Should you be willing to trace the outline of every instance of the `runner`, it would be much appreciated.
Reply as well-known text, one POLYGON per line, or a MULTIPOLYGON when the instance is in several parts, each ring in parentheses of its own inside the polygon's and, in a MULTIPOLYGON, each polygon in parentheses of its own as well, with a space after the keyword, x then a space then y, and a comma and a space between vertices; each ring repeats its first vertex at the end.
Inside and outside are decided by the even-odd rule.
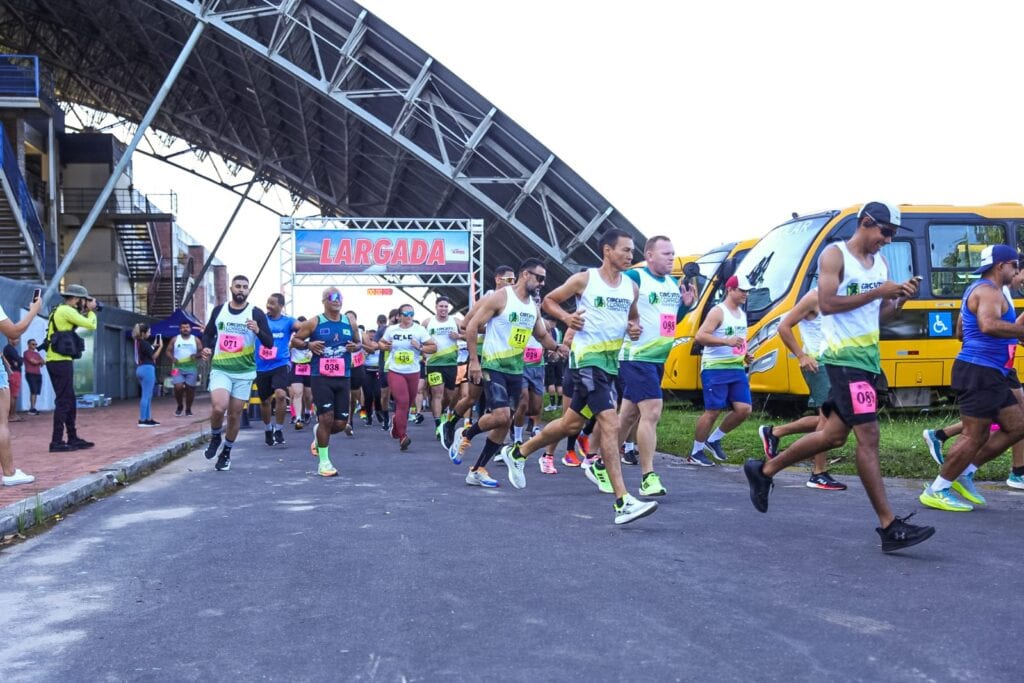
MULTIPOLYGON (((362 325, 358 325, 355 330, 357 349, 351 353, 350 397, 349 412, 350 418, 345 428, 346 436, 354 436, 353 423, 358 414, 357 410, 361 411, 364 399, 364 393, 363 389, 366 380, 364 343, 365 339, 365 329, 362 325)), ((355 312, 350 310, 345 312, 345 316, 357 321, 357 316, 355 312)), ((361 418, 366 412, 362 411, 361 418)))
POLYGON ((878 460, 879 430, 876 411, 877 393, 884 385, 880 362, 879 321, 897 313, 908 298, 917 295, 917 280, 913 279, 901 284, 888 280, 888 267, 878 251, 892 240, 902 223, 898 208, 879 202, 869 202, 858 212, 858 227, 850 240, 826 246, 819 260, 819 307, 824 316, 822 327, 823 347, 821 358, 831 383, 830 394, 821 409, 827 418, 824 429, 802 437, 774 458, 765 462, 751 459, 745 463, 744 470, 749 483, 751 500, 758 512, 766 512, 774 475, 786 467, 845 443, 851 430, 855 433, 858 474, 881 525, 876 529, 884 552, 899 550, 927 540, 934 534, 934 527, 912 525, 904 518, 894 516, 889 506, 878 460))
POLYGON ((229 302, 215 307, 204 329, 201 355, 204 360, 212 360, 209 381, 211 396, 211 440, 204 454, 208 460, 216 457, 215 470, 229 471, 231 450, 238 433, 243 406, 250 399, 251 387, 256 375, 255 349, 257 339, 268 347, 274 343, 265 313, 247 301, 249 293, 249 281, 246 276, 236 275, 231 281, 229 302), (227 415, 227 429, 223 427, 225 411, 227 415))
POLYGON ((475 346, 469 346, 469 376, 475 384, 483 378, 488 411, 467 429, 457 429, 450 453, 452 462, 459 465, 474 436, 487 432, 487 437, 480 455, 466 477, 466 484, 493 488, 499 485, 486 471, 486 465, 501 448, 511 425, 513 409, 522 392, 525 348, 531 335, 536 336, 544 348, 552 351, 558 348, 541 319, 533 295, 541 289, 546 278, 546 270, 540 260, 528 257, 520 266, 516 283, 499 290, 481 300, 466 324, 466 336, 472 340, 484 328, 483 356, 482 361, 475 346))
MULTIPOLYGON (((769 459, 778 455, 780 438, 794 434, 810 433, 824 428, 827 419, 820 409, 828 396, 830 386, 825 369, 819 366, 822 340, 821 332, 822 316, 818 306, 817 287, 809 291, 783 319, 778 328, 778 334, 788 349, 797 357, 803 377, 809 388, 808 408, 817 410, 817 415, 806 416, 789 424, 778 426, 760 425, 759 432, 766 455, 769 459), (793 326, 798 326, 803 340, 803 346, 798 344, 793 333, 793 326)), ((828 471, 827 452, 814 455, 812 472, 806 487, 824 490, 846 490, 846 485, 833 479, 828 471)))
POLYGON ((197 363, 202 349, 199 339, 192 334, 191 324, 187 322, 182 322, 179 327, 179 334, 168 345, 165 354, 172 362, 171 376, 176 404, 175 417, 192 416, 192 407, 195 395, 195 389, 198 383, 198 367, 197 363))
MULTIPOLYGON (((291 380, 289 391, 295 431, 303 429, 312 407, 311 376, 311 364, 312 354, 308 349, 296 348, 290 342, 291 380)), ((298 316, 297 321, 300 325, 308 320, 303 316, 298 316)))
MULTIPOLYGON (((390 415, 391 393, 388 383, 388 376, 387 369, 389 358, 389 352, 378 344, 372 348, 380 349, 380 367, 382 415, 380 416, 381 430, 390 431, 392 427, 390 415)), ((382 340, 389 325, 399 325, 399 309, 392 309, 383 324, 378 316, 378 325, 376 337, 377 342, 382 340)))
POLYGON ((407 431, 411 402, 416 400, 419 378, 419 369, 423 352, 432 353, 436 351, 436 344, 425 329, 414 320, 415 313, 412 304, 403 304, 399 309, 399 324, 388 327, 380 341, 370 348, 381 348, 388 351, 387 370, 388 384, 395 402, 395 410, 392 422, 391 435, 400 441, 400 450, 405 451, 412 443, 407 431))
MULTIPOLYGON (((566 362, 561 360, 547 363, 545 367, 545 381, 547 392, 551 396, 550 403, 545 403, 544 412, 553 412, 559 410, 563 402, 563 393, 562 378, 565 372, 566 362)), ((547 318, 546 323, 553 338, 558 344, 563 344, 563 334, 553 319, 547 318)))
POLYGON ((289 347, 293 333, 298 330, 300 324, 294 318, 284 315, 285 297, 279 293, 272 293, 267 300, 267 320, 274 342, 270 345, 257 344, 256 359, 256 376, 257 394, 260 401, 260 410, 265 432, 265 443, 269 446, 285 443, 282 430, 285 421, 287 393, 291 384, 290 354, 289 347), (272 400, 275 406, 272 411, 272 400))
POLYGON ((328 287, 322 293, 323 313, 300 324, 291 342, 293 348, 306 349, 312 352, 310 367, 311 388, 318 419, 315 437, 310 449, 312 454, 319 458, 318 474, 323 477, 332 477, 338 474, 329 456, 329 443, 331 435, 345 430, 349 419, 351 362, 351 353, 359 349, 356 338, 357 325, 354 316, 341 315, 343 298, 337 287, 328 287))
POLYGON ((1001 291, 1017 273, 1020 254, 1008 245, 987 246, 982 253, 980 267, 973 272, 982 276, 964 291, 960 315, 963 344, 953 366, 951 386, 957 395, 963 430, 942 464, 939 476, 918 497, 924 506, 947 511, 970 511, 976 506, 986 506, 986 500, 974 484, 973 477, 978 468, 1024 437, 1024 409, 1013 392, 1009 373, 1012 368, 1018 341, 1024 337, 1024 325, 1017 322, 1013 304, 1001 291), (968 501, 961 500, 952 494, 951 488, 968 501), (1000 429, 994 432, 989 429, 994 422, 1000 429))
POLYGON ((458 342, 462 337, 460 330, 462 322, 450 314, 450 300, 444 296, 440 296, 435 301, 436 314, 425 319, 422 324, 437 345, 437 351, 426 358, 425 369, 430 399, 430 408, 434 417, 435 435, 440 441, 444 423, 450 418, 454 418, 452 411, 457 401, 456 388, 458 357, 458 342))
POLYGON ((632 497, 626 489, 617 452, 618 417, 615 411, 614 377, 618 372, 618 353, 626 333, 635 341, 641 334, 637 305, 638 289, 635 283, 622 274, 632 263, 633 241, 626 232, 612 228, 604 233, 599 242, 603 260, 601 266, 574 275, 544 298, 544 311, 575 330, 568 365, 573 370, 574 392, 570 409, 560 418, 546 425, 540 435, 533 437, 520 446, 507 446, 501 450, 508 465, 510 483, 517 488, 525 487, 525 462, 531 453, 580 431, 590 413, 597 417, 598 429, 602 433, 601 448, 604 465, 595 464, 594 468, 606 469, 615 495, 615 524, 625 524, 653 513, 658 505, 655 501, 641 502, 632 497), (560 306, 574 297, 580 297, 574 314, 567 314, 560 306))
POLYGON ((721 440, 730 432, 744 422, 751 412, 751 397, 749 381, 745 368, 751 361, 746 341, 747 320, 744 308, 752 285, 745 276, 732 275, 726 282, 726 295, 724 301, 711 309, 695 336, 695 342, 703 346, 701 362, 701 378, 705 411, 696 423, 693 447, 686 464, 708 467, 715 465, 703 452, 706 448, 716 460, 724 462, 729 459, 721 445, 721 440), (721 412, 727 408, 731 410, 712 434, 712 428, 721 412))
POLYGON ((368 330, 365 337, 364 348, 367 349, 365 366, 364 397, 363 407, 366 416, 362 418, 366 426, 372 425, 374 417, 381 419, 383 409, 381 405, 380 388, 381 377, 380 368, 381 351, 377 349, 372 351, 368 350, 376 340, 376 330, 368 330))
POLYGON ((669 238, 661 235, 648 238, 645 247, 646 268, 626 270, 625 275, 637 284, 639 292, 638 307, 642 332, 637 340, 625 338, 619 354, 619 376, 623 383, 622 401, 619 416, 619 442, 626 441, 635 424, 638 459, 641 469, 641 484, 639 490, 640 496, 663 496, 666 491, 653 467, 657 438, 656 428, 662 414, 663 400, 661 385, 665 362, 673 345, 677 322, 693 302, 696 293, 691 286, 679 283, 670 275, 675 259, 674 246, 669 238))
MULTIPOLYGON (((546 354, 558 359, 557 351, 546 352, 535 336, 531 335, 524 350, 523 386, 513 420, 513 442, 521 444, 524 439, 524 431, 528 422, 533 421, 532 436, 541 431, 541 416, 545 394, 545 378, 546 354)), ((553 455, 546 452, 539 458, 539 467, 543 474, 557 474, 553 455)), ((539 311, 541 297, 538 290, 532 297, 539 311)), ((543 323, 550 336, 550 328, 542 318, 543 323)), ((552 338, 557 348, 558 342, 553 336, 552 338)))

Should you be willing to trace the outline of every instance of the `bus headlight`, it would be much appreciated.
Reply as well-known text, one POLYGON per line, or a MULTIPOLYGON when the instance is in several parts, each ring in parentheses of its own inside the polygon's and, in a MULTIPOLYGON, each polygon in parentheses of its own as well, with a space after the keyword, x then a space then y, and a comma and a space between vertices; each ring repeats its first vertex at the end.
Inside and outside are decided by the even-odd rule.
POLYGON ((778 350, 776 349, 755 360, 754 361, 749 368, 748 374, 752 374, 762 372, 766 372, 774 368, 777 362, 778 354, 778 350))
POLYGON ((748 343, 748 352, 753 353, 764 343, 768 340, 777 335, 777 333, 782 321, 781 316, 763 326, 748 343))

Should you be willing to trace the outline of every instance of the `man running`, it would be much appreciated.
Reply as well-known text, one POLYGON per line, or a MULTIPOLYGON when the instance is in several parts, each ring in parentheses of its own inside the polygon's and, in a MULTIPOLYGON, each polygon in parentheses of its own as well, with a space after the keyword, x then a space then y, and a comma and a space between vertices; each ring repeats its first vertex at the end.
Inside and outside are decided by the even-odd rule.
POLYGON ((230 283, 231 300, 225 304, 218 305, 213 311, 204 329, 201 355, 204 360, 212 360, 209 381, 211 396, 211 440, 204 454, 208 460, 217 457, 215 469, 219 471, 229 471, 231 450, 238 433, 243 405, 250 399, 251 387, 256 375, 255 351, 257 339, 268 347, 274 343, 265 313, 247 301, 250 287, 248 277, 237 274, 230 283), (228 417, 226 431, 223 427, 225 411, 228 417), (217 453, 223 443, 223 449, 217 453))
POLYGON ((641 333, 637 341, 625 337, 619 356, 619 375, 623 384, 623 394, 619 417, 619 442, 626 441, 639 415, 639 423, 636 428, 641 475, 640 496, 661 496, 667 494, 653 465, 657 437, 656 428, 661 416, 663 404, 661 385, 665 362, 673 346, 677 321, 692 303, 696 294, 692 287, 679 283, 670 275, 675 257, 674 246, 669 238, 660 235, 649 238, 645 246, 646 266, 642 269, 629 269, 624 274, 637 284, 639 292, 638 305, 641 333))
POLYGON ((745 367, 751 360, 747 350, 747 318, 743 307, 753 286, 745 276, 732 275, 725 283, 726 295, 723 301, 711 309, 695 336, 695 342, 703 346, 701 358, 701 378, 705 410, 696 423, 693 447, 686 464, 708 467, 715 465, 704 453, 706 448, 717 461, 726 461, 728 457, 721 445, 721 440, 731 431, 744 422, 751 412, 751 395, 749 381, 745 367), (721 412, 726 409, 730 411, 713 433, 712 428, 721 412))
POLYGON ((192 334, 191 324, 187 322, 182 322, 179 327, 179 333, 168 346, 165 354, 172 362, 171 376, 176 406, 175 417, 192 416, 192 410, 198 378, 198 361, 202 348, 197 337, 192 334))
POLYGON ((437 345, 437 350, 426 358, 425 369, 430 398, 431 411, 434 417, 435 429, 435 436, 440 440, 443 427, 449 418, 456 402, 456 386, 458 357, 461 322, 455 317, 450 315, 450 300, 444 296, 439 296, 435 301, 436 314, 425 319, 422 324, 437 345))
POLYGON ((533 437, 520 446, 512 445, 501 450, 508 466, 510 483, 517 488, 525 487, 525 463, 529 454, 581 430, 590 414, 595 415, 600 433, 603 464, 595 463, 592 468, 605 469, 614 493, 615 524, 625 524, 653 513, 657 507, 656 501, 641 502, 631 496, 625 486, 617 451, 618 425, 614 379, 618 371, 618 354, 626 334, 634 341, 641 335, 637 305, 638 289, 635 283, 623 274, 632 264, 633 240, 626 232, 611 228, 603 234, 599 242, 602 258, 602 265, 574 275, 544 298, 543 307, 545 312, 575 330, 569 360, 573 378, 574 391, 570 409, 560 418, 546 425, 541 434, 533 437), (562 304, 578 296, 576 312, 569 314, 561 308, 562 304))
POLYGON ((946 511, 968 511, 987 503, 974 484, 973 477, 978 468, 1024 437, 1024 411, 1013 392, 1009 374, 1013 366, 1018 340, 1024 339, 1024 326, 1017 321, 1013 305, 1001 291, 1017 273, 1020 254, 1008 245, 987 246, 982 253, 980 266, 974 273, 982 275, 964 291, 961 309, 962 347, 953 365, 951 386, 956 393, 963 431, 947 455, 934 482, 925 488, 919 499, 925 506, 946 511), (1001 427, 997 432, 989 431, 993 422, 1001 427), (951 488, 957 491, 967 502, 952 495, 951 488))
POLYGON ((266 314, 273 339, 273 343, 269 345, 258 344, 256 356, 256 376, 257 394, 260 401, 260 410, 265 432, 265 443, 269 446, 285 443, 282 430, 285 418, 287 393, 291 383, 290 358, 290 341, 299 324, 295 319, 283 314, 285 299, 283 295, 275 292, 268 297, 266 314))
POLYGON ((829 396, 822 409, 828 420, 822 430, 803 436, 776 457, 765 462, 752 459, 745 462, 744 471, 749 483, 751 500, 758 512, 766 512, 774 475, 790 465, 844 444, 851 430, 855 433, 858 474, 881 525, 877 529, 884 553, 899 550, 927 540, 934 534, 934 527, 914 525, 891 513, 878 460, 879 429, 877 419, 877 392, 885 385, 880 363, 880 320, 896 315, 907 299, 917 294, 917 278, 901 284, 888 280, 888 266, 878 251, 890 242, 901 225, 901 213, 896 207, 880 202, 869 202, 858 212, 856 232, 848 241, 826 246, 819 259, 819 307, 824 316, 822 330, 824 348, 821 357, 831 384, 829 396))
POLYGON ((466 430, 458 429, 450 453, 453 464, 459 464, 475 435, 487 432, 487 438, 480 455, 466 477, 466 484, 492 488, 499 485, 487 472, 486 465, 501 448, 512 421, 512 413, 521 395, 523 386, 524 351, 531 335, 536 336, 544 348, 552 351, 558 348, 540 317, 533 295, 541 289, 546 278, 546 270, 540 260, 528 257, 519 267, 519 276, 514 284, 499 290, 481 300, 466 324, 466 336, 472 340, 484 329, 482 361, 474 344, 469 347, 469 376, 474 384, 483 379, 488 411, 466 430))
POLYGON ((292 347, 309 350, 312 354, 310 365, 312 398, 316 408, 318 420, 315 439, 311 445, 311 453, 319 458, 318 475, 325 477, 334 477, 338 474, 329 456, 329 443, 331 435, 345 430, 349 419, 350 393, 351 354, 359 348, 357 341, 357 325, 354 315, 342 315, 342 293, 335 287, 328 287, 322 293, 323 313, 300 324, 291 342, 292 347))
MULTIPOLYGON (((311 369, 312 353, 307 349, 294 348, 291 344, 290 352, 291 366, 290 389, 291 409, 294 421, 294 430, 303 430, 312 406, 311 379, 311 369)), ((304 323, 307 319, 302 316, 298 316, 297 323, 304 323)))

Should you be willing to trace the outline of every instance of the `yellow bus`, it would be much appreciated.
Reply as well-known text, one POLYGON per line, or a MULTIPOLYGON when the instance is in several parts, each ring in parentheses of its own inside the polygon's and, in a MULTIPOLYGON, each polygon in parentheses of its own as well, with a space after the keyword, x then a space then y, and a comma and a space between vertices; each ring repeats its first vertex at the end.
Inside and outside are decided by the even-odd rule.
MULTIPOLYGON (((985 245, 1003 243, 1020 248, 1024 245, 1024 204, 994 204, 972 207, 900 205, 905 227, 881 252, 889 264, 890 280, 903 281, 917 274, 923 278, 918 298, 907 302, 900 314, 881 325, 881 364, 890 386, 888 401, 895 407, 927 407, 950 395, 949 387, 952 365, 961 345, 954 335, 963 291, 977 276, 973 274, 985 245)), ((763 398, 797 399, 809 394, 796 359, 785 347, 776 332, 783 317, 816 282, 818 257, 828 244, 850 238, 856 229, 860 206, 797 217, 769 231, 747 255, 738 272, 748 277, 755 286, 747 299, 748 347, 755 359, 748 369, 752 392, 763 398)))
POLYGON ((701 346, 693 342, 693 338, 711 307, 720 302, 724 296, 723 284, 759 239, 752 239, 739 242, 723 244, 702 255, 694 261, 684 262, 681 266, 679 275, 673 269, 673 275, 693 283, 698 293, 696 303, 677 325, 674 344, 665 365, 662 387, 680 393, 681 397, 692 398, 699 397, 701 388, 699 375, 701 346))

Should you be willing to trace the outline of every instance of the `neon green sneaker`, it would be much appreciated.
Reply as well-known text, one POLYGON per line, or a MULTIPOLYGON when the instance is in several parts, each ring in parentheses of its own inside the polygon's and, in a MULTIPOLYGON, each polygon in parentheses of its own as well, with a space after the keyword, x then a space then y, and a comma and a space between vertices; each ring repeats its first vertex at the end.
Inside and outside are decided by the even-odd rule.
POLYGON ((596 463, 584 469, 585 474, 588 479, 597 486, 602 493, 612 494, 614 491, 607 471, 603 466, 599 468, 596 463))
POLYGON ((644 475, 639 491, 639 495, 646 497, 663 496, 667 493, 661 482, 659 475, 653 471, 644 475))
POLYGON ((963 474, 953 482, 952 487, 958 494, 969 502, 977 506, 982 506, 986 505, 986 500, 979 490, 975 486, 973 478, 975 473, 969 474, 963 474))
POLYGON ((933 491, 927 485, 918 500, 924 505, 935 509, 956 512, 965 512, 973 510, 973 506, 969 503, 962 501, 952 494, 949 489, 945 489, 938 491, 933 491))

